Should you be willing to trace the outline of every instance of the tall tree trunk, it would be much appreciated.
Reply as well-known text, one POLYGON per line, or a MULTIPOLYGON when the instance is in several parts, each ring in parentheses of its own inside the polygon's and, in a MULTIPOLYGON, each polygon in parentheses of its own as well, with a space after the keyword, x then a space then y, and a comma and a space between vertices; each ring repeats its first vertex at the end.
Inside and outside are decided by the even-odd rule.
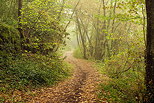
POLYGON ((147 16, 147 36, 146 40, 147 38, 146 51, 146 78, 145 76, 146 84, 147 92, 146 94, 145 103, 154 103, 154 0, 146 0, 146 4, 147 16))
POLYGON ((79 34, 80 36, 81 42, 83 49, 83 58, 86 59, 87 59, 87 54, 86 56, 87 52, 86 43, 86 39, 84 35, 85 35, 83 31, 82 33, 81 26, 81 22, 80 24, 81 19, 80 22, 78 16, 77 19, 77 25, 79 30, 79 34))
MULTIPOLYGON (((101 23, 99 19, 100 18, 97 18, 96 23, 96 28, 95 26, 96 32, 95 36, 96 34, 95 38, 95 48, 94 52, 95 50, 94 55, 96 60, 101 60, 101 55, 100 57, 101 53, 101 52, 100 48, 101 50, 100 42, 101 41, 100 37, 101 33, 100 24, 101 23)), ((101 13, 101 9, 102 5, 101 3, 98 10, 98 14, 96 15, 100 15, 101 13)))

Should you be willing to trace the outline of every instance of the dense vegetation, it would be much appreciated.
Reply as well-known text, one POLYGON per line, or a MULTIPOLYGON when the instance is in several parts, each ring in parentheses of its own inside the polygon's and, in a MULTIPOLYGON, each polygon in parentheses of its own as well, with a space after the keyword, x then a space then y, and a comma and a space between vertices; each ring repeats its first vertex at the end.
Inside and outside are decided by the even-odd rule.
MULTIPOLYGON (((65 45, 65 40, 64 40, 67 36, 65 25, 66 25, 63 10, 62 6, 64 6, 63 2, 59 2, 55 0, 15 0, 1 0, 0 3, 1 8, 0 13, 1 14, 0 19, 0 74, 1 72, 0 79, 0 94, 3 94, 0 100, 4 102, 6 99, 10 102, 15 102, 12 96, 16 90, 27 91, 31 90, 34 88, 44 86, 52 85, 58 81, 66 78, 69 74, 69 66, 65 63, 64 63, 62 58, 60 58, 61 54, 60 55, 59 51, 60 46, 65 45)), ((17 102, 21 102, 25 101, 23 100, 17 102)))

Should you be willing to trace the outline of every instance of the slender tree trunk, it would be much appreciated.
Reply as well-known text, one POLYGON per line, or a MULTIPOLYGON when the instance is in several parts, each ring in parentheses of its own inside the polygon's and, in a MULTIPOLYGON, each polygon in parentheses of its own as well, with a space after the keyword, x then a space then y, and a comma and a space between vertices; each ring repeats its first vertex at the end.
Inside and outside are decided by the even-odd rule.
POLYGON ((87 52, 86 46, 85 42, 86 44, 86 39, 84 35, 84 34, 81 29, 81 25, 78 17, 77 18, 77 24, 79 31, 81 41, 83 49, 83 58, 86 59, 87 59, 87 54, 86 56, 87 52))
MULTIPOLYGON (((96 60, 101 59, 100 56, 101 51, 100 48, 100 41, 101 41, 99 37, 100 35, 100 30, 101 32, 100 27, 100 22, 99 18, 97 18, 96 23, 96 28, 95 41, 95 52, 94 50, 95 54, 94 52, 95 58, 96 60)), ((100 15, 101 11, 102 4, 100 4, 98 11, 98 15, 100 15)))
MULTIPOLYGON (((146 20, 145 9, 144 11, 145 7, 146 6, 142 6, 142 10, 143 22, 143 27, 144 39, 145 44, 146 44, 146 20)), ((146 46, 147 45, 145 45, 145 46, 146 46)))
POLYGON ((147 16, 147 36, 146 40, 147 38, 146 51, 146 75, 145 79, 146 81, 146 85, 147 91, 145 99, 145 103, 154 103, 154 0, 146 0, 146 4, 147 16))

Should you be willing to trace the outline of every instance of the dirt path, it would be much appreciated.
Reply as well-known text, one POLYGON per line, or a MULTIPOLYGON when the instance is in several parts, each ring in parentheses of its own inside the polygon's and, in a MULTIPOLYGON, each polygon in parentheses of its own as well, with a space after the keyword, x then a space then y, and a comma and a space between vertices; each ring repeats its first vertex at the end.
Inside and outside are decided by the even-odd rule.
POLYGON ((67 52, 66 55, 67 56, 66 61, 70 63, 75 65, 75 69, 74 72, 73 77, 65 81, 60 83, 56 86, 51 88, 47 88, 43 90, 42 91, 39 96, 38 96, 31 101, 31 103, 33 102, 34 103, 98 103, 97 98, 95 93, 97 92, 96 88, 98 84, 101 81, 99 80, 100 76, 99 73, 93 68, 92 67, 92 63, 88 62, 88 61, 80 59, 75 59, 77 58, 72 57, 72 53, 71 52, 67 52))

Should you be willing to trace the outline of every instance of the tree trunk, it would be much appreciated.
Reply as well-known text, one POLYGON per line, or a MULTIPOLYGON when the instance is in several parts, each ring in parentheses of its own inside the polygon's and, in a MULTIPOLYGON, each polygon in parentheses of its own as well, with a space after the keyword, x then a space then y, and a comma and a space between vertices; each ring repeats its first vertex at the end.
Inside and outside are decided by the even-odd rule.
POLYGON ((81 19, 80 22, 78 16, 76 20, 77 20, 77 25, 79 30, 79 34, 81 41, 81 42, 83 49, 83 58, 86 59, 87 59, 87 54, 86 56, 87 52, 86 43, 86 39, 83 32, 82 33, 81 26, 81 22, 80 24, 81 19))
POLYGON ((146 51, 146 75, 145 79, 146 83, 146 87, 147 91, 145 99, 145 103, 154 103, 154 0, 146 0, 146 4, 147 16, 147 36, 146 40, 147 38, 146 51))

